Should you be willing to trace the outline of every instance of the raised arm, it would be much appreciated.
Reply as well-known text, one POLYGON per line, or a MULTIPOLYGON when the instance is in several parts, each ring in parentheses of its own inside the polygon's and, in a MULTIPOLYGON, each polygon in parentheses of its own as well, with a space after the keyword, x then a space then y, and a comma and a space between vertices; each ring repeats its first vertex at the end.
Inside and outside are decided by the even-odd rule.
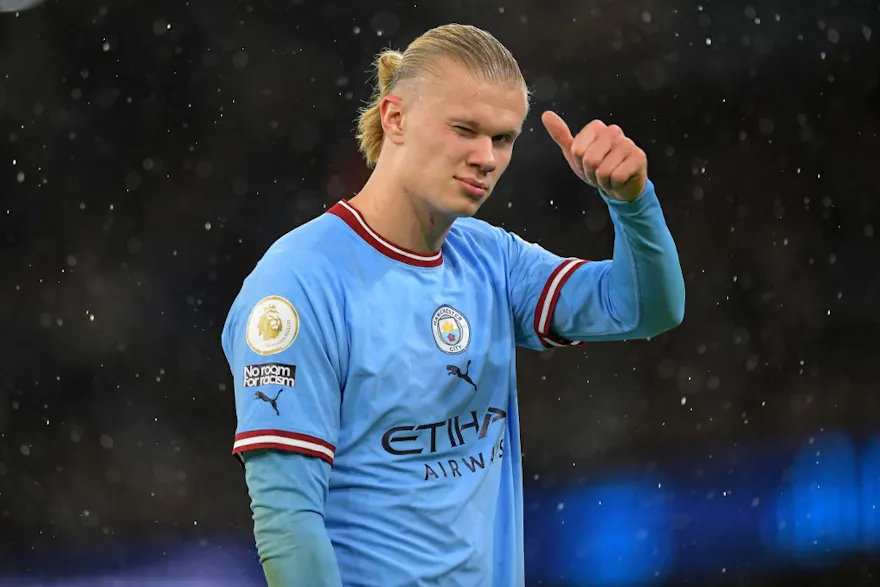
POLYGON ((618 128, 594 120, 574 138, 561 118, 548 111, 543 118, 546 127, 573 170, 583 181, 598 189, 608 207, 615 233, 613 259, 590 262, 577 258, 561 258, 511 235, 508 239, 512 299, 519 329, 518 343, 534 348, 575 345, 588 341, 615 340, 651 337, 677 326, 683 321, 685 302, 684 281, 676 247, 665 220, 653 183, 648 180, 646 155, 618 128), (531 333, 526 325, 533 312, 531 333))
POLYGON ((645 191, 636 201, 628 202, 612 200, 606 197, 615 233, 613 258, 609 260, 563 265, 563 270, 572 267, 568 277, 558 290, 558 297, 548 304, 548 315, 540 328, 559 345, 569 341, 594 341, 632 339, 652 337, 678 326, 683 320, 685 304, 685 287, 675 244, 666 225, 653 185, 649 182, 645 191))

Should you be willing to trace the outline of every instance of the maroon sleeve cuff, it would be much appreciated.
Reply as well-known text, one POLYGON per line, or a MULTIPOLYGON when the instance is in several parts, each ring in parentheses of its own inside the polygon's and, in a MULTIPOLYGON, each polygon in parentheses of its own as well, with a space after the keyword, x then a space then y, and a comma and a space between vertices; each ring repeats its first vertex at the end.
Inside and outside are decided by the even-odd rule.
POLYGON ((335 446, 330 443, 316 437, 282 430, 256 430, 236 434, 232 453, 243 464, 241 453, 249 450, 264 449, 274 449, 297 453, 322 459, 332 466, 335 454, 335 446))
POLYGON ((538 300, 535 312, 534 325, 535 331, 541 344, 546 348, 577 346, 581 346, 586 343, 582 341, 569 341, 554 335, 551 331, 552 321, 558 300, 563 286, 577 268, 589 262, 581 259, 567 259, 558 266, 551 274, 546 283, 538 300))

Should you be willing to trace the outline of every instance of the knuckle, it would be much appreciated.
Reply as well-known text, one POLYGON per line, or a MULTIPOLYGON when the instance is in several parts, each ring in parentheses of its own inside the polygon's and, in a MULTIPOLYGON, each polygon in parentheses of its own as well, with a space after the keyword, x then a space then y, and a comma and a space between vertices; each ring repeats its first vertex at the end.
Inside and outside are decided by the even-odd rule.
POLYGON ((584 159, 585 164, 593 168, 598 168, 601 164, 602 160, 595 156, 585 156, 584 159))
POLYGON ((632 150, 632 146, 626 138, 622 136, 611 137, 611 144, 614 151, 623 151, 627 152, 632 150))

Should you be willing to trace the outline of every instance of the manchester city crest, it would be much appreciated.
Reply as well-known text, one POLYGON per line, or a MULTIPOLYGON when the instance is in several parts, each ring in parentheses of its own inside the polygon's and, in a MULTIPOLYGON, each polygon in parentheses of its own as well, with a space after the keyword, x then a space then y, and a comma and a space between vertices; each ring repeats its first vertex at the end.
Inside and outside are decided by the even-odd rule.
POLYGON ((449 354, 457 354, 463 352, 468 347, 470 340, 470 326, 464 315, 448 305, 443 305, 434 312, 432 319, 432 329, 435 342, 442 351, 449 354))

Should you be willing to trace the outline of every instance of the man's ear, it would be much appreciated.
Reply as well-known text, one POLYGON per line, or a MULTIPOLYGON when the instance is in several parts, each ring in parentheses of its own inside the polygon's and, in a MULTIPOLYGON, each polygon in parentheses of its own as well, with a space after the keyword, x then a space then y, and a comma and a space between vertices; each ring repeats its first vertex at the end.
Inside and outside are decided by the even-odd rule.
POLYGON ((380 109, 380 116, 384 134, 393 144, 402 144, 403 140, 404 119, 403 104, 402 97, 390 94, 381 100, 379 107, 380 109))

